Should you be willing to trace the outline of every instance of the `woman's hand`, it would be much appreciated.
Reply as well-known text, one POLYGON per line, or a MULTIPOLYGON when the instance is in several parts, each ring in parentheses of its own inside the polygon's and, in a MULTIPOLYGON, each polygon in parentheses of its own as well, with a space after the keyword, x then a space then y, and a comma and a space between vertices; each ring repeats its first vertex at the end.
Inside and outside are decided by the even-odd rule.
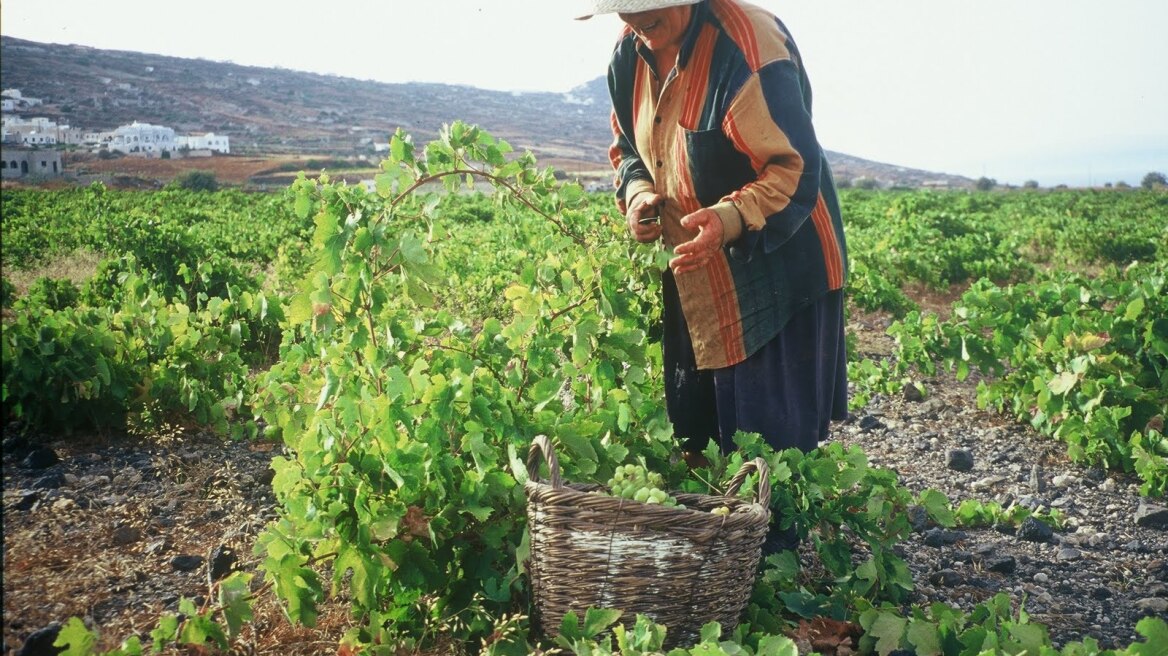
POLYGON ((634 239, 642 243, 650 243, 660 238, 662 233, 658 210, 665 200, 662 195, 646 191, 635 195, 629 204, 630 208, 626 214, 627 226, 634 239))
POLYGON ((724 229, 720 216, 713 209, 705 208, 681 218, 681 226, 690 230, 697 230, 698 234, 692 239, 679 245, 674 249, 675 257, 668 262, 675 275, 697 270, 705 266, 713 256, 719 252, 723 244, 724 229))

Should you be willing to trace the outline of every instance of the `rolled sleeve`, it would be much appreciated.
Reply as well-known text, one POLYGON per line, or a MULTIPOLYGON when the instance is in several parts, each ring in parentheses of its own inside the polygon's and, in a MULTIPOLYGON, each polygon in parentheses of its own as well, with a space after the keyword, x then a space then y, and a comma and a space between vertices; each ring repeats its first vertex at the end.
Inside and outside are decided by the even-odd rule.
POLYGON ((762 231, 767 252, 771 252, 789 239, 810 216, 818 198, 821 161, 821 152, 812 127, 810 114, 805 107, 798 69, 792 60, 778 60, 762 67, 743 86, 731 104, 724 120, 723 128, 737 149, 748 156, 757 175, 757 179, 723 198, 723 202, 731 202, 737 208, 748 231, 762 231))

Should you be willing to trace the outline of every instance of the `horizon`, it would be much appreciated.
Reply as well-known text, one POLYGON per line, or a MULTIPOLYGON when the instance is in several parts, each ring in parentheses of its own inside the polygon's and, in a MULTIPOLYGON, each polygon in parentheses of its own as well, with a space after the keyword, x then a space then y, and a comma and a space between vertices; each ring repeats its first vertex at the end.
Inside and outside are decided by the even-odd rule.
MULTIPOLYGON (((1168 2, 1128 0, 1102 13, 1088 0, 1034 0, 1022 6, 995 0, 969 7, 937 6, 927 0, 906 0, 893 6, 872 6, 862 0, 839 0, 828 7, 810 0, 763 1, 790 29, 812 79, 816 130, 825 149, 892 165, 1019 185, 1033 179, 1043 186, 1085 186, 1123 182, 1137 186, 1145 173, 1168 168, 1168 85, 1154 83, 1158 64, 1168 58, 1168 45, 1154 28, 1168 23, 1168 2)), ((609 53, 622 24, 613 14, 573 21, 572 2, 522 3, 517 0, 447 0, 422 6, 397 2, 382 4, 358 3, 353 13, 299 13, 267 0, 241 5, 209 0, 176 31, 157 29, 158 16, 139 0, 87 3, 80 0, 8 0, 1 5, 0 34, 43 43, 59 43, 315 73, 390 83, 411 82, 451 84, 491 90, 562 93, 604 75, 609 53), (344 47, 328 45, 330 34, 343 34, 344 47), (432 28, 437 3, 447 21, 432 28)))

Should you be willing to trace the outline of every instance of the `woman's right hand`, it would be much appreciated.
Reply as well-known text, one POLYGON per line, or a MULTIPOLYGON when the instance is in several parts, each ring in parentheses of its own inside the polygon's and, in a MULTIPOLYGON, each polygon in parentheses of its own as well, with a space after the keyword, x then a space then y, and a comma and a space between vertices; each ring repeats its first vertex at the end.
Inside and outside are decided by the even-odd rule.
POLYGON ((659 209, 665 200, 663 196, 654 192, 645 191, 637 194, 632 198, 626 216, 628 228, 634 239, 642 243, 650 243, 660 238, 662 233, 659 217, 659 209))

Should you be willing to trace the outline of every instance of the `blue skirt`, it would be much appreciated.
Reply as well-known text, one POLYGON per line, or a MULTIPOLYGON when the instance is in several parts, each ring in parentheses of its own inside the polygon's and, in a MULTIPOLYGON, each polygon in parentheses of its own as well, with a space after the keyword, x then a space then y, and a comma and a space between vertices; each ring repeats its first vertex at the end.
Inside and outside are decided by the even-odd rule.
POLYGON ((832 291, 796 313, 778 335, 741 363, 721 369, 698 370, 672 272, 667 269, 663 275, 663 342, 667 412, 684 451, 700 451, 713 439, 725 453, 735 448, 731 437, 739 430, 758 433, 776 450, 794 447, 807 453, 828 438, 829 421, 847 419, 847 379, 842 290, 832 291))

